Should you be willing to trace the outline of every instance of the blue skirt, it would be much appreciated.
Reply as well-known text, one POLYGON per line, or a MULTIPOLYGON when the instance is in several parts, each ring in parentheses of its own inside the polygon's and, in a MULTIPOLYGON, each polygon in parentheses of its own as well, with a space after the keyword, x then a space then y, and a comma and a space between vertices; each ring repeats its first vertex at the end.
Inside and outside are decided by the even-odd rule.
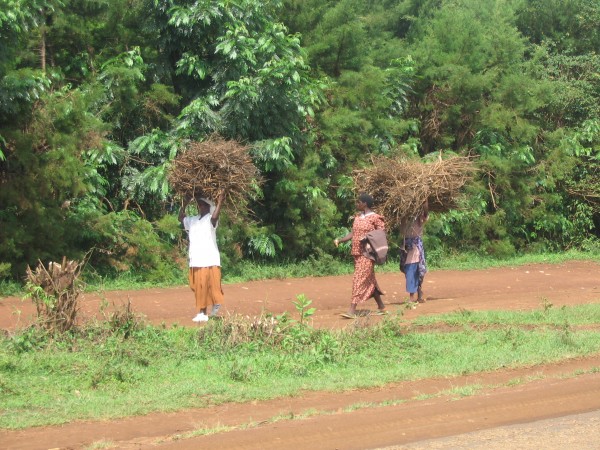
POLYGON ((409 293, 417 293, 420 283, 419 274, 419 263, 405 264, 406 290, 409 293))

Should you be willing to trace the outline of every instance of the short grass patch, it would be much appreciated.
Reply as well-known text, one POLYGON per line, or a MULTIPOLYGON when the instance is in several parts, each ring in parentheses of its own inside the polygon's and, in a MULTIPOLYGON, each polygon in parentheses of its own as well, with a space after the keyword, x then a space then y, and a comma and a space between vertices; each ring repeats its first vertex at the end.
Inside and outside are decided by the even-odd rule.
POLYGON ((426 326, 442 324, 455 327, 466 325, 490 326, 494 325, 513 326, 522 326, 533 325, 537 326, 568 327, 600 324, 600 309, 597 304, 588 304, 556 307, 541 298, 539 309, 528 311, 507 311, 497 310, 473 311, 465 309, 450 313, 431 316, 419 316, 412 321, 413 326, 426 326))
MULTIPOLYGON (((170 328, 151 326, 131 319, 127 322, 97 322, 57 337, 35 327, 3 337, 0 347, 0 427, 11 429, 89 419, 106 419, 188 408, 300 395, 306 391, 334 391, 381 386, 391 382, 455 376, 505 368, 542 364, 600 352, 600 330, 574 328, 574 323, 600 324, 600 304, 560 308, 542 308, 538 311, 487 314, 483 312, 422 318, 417 320, 495 323, 494 327, 462 327, 452 332, 412 332, 400 316, 391 315, 377 325, 346 330, 314 329, 285 315, 276 317, 266 314, 257 318, 232 317, 213 321, 199 329, 174 326, 170 328)), ((456 395, 470 395, 465 390, 456 395)))

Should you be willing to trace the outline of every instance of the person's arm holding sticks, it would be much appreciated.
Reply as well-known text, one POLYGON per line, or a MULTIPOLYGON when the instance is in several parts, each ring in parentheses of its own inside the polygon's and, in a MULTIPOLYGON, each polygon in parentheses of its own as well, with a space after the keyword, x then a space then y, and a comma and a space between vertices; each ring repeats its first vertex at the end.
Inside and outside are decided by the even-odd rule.
POLYGON ((422 219, 422 223, 424 223, 428 220, 429 216, 429 210, 428 199, 426 199, 423 206, 422 219))
POLYGON ((211 220, 212 224, 216 227, 220 213, 222 205, 223 202, 226 196, 226 193, 224 189, 219 195, 217 199, 217 201, 215 209, 212 214, 211 220))

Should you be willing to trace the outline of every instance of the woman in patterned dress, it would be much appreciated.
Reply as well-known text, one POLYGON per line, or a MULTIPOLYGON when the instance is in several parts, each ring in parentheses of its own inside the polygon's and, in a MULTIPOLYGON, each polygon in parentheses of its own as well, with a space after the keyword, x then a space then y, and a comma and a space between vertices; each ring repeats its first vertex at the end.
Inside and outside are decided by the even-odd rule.
POLYGON ((376 229, 385 229, 385 224, 382 216, 372 211, 373 201, 373 197, 364 193, 357 198, 356 207, 360 213, 355 216, 353 223, 352 230, 346 236, 334 240, 334 245, 337 247, 339 243, 351 240, 351 254, 354 259, 354 270, 352 290, 352 297, 350 307, 347 313, 341 315, 346 318, 355 318, 357 305, 362 303, 372 297, 376 300, 380 314, 385 312, 385 306, 381 298, 382 292, 377 283, 374 270, 374 261, 368 258, 363 255, 363 243, 360 242, 365 237, 367 233, 376 229))

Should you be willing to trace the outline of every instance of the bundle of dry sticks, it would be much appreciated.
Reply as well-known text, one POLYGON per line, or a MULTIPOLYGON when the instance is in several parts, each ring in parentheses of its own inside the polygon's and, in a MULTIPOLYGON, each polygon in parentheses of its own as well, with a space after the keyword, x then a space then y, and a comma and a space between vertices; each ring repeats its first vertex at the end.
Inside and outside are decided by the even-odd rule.
POLYGON ((61 263, 50 262, 47 269, 41 261, 33 271, 28 265, 27 270, 28 287, 32 299, 36 306, 39 321, 47 330, 62 332, 69 330, 75 325, 78 311, 78 296, 83 290, 83 284, 78 281, 84 263, 67 259, 64 257, 61 263))
POLYGON ((260 184, 260 175, 249 154, 249 147, 232 140, 226 140, 219 136, 214 135, 202 142, 191 142, 184 151, 175 158, 168 174, 168 181, 177 194, 182 197, 199 195, 215 201, 222 190, 226 192, 226 203, 235 208, 245 207, 248 194, 252 189, 253 184, 260 184))
POLYGON ((354 179, 355 187, 358 192, 366 192, 373 196, 375 200, 377 212, 385 217, 388 228, 392 229, 401 230, 406 226, 416 217, 421 214, 426 200, 428 201, 430 211, 443 212, 455 208, 461 193, 461 189, 472 177, 476 169, 472 157, 455 156, 426 163, 419 160, 399 159, 381 156, 372 158, 372 166, 354 172, 354 179))

